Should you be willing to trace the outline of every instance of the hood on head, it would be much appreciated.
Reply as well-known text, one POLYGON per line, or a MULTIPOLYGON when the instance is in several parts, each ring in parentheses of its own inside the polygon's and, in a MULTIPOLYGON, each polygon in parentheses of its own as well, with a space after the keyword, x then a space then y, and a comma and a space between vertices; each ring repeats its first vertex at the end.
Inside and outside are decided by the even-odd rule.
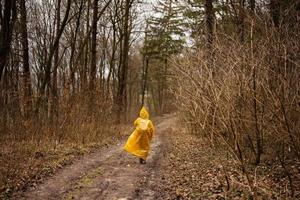
POLYGON ((146 108, 145 109, 144 105, 140 111, 140 118, 145 119, 149 119, 149 114, 146 108))

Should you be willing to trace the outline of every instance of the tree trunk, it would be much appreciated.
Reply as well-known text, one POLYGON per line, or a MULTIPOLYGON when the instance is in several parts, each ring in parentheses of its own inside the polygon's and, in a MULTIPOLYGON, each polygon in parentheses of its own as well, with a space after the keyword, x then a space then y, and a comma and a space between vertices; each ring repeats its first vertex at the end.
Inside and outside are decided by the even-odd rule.
POLYGON ((256 7, 255 3, 256 5, 255 0, 249 0, 249 1, 250 8, 253 14, 255 11, 255 5, 256 7))
MULTIPOLYGON (((143 55, 142 54, 143 58, 142 64, 143 69, 142 80, 142 98, 141 107, 144 106, 145 102, 144 103, 145 99, 145 94, 147 82, 148 70, 149 62, 149 58, 147 54, 148 54, 147 48, 145 48, 145 51, 143 55)), ((148 28, 148 24, 147 23, 146 27, 144 44, 147 44, 148 35, 147 32, 148 28)))
POLYGON ((80 24, 81 26, 80 21, 82 14, 84 2, 84 0, 81 0, 80 3, 77 19, 76 20, 75 31, 72 37, 71 50, 70 61, 69 59, 70 72, 71 90, 71 98, 69 99, 73 99, 75 92, 75 63, 74 58, 76 47, 77 38, 79 30, 80 24))
POLYGON ((113 23, 113 34, 112 49, 110 61, 110 66, 109 73, 107 79, 107 94, 110 94, 110 80, 112 76, 114 70, 115 60, 115 54, 117 46, 116 43, 116 29, 114 21, 113 23))
POLYGON ((7 105, 7 98, 6 91, 8 87, 7 80, 8 78, 3 75, 4 74, 5 74, 8 57, 11 47, 12 36, 13 28, 16 17, 16 1, 14 0, 4 0, 4 7, 3 9, 1 4, 1 13, 0 18, 1 16, 0 39, 0 115, 1 113, 0 120, 0 127, 1 125, 0 132, 2 129, 5 133, 6 132, 7 124, 7 117, 8 109, 6 103, 7 105), (2 9, 3 11, 3 16, 2 13, 2 9))
POLYGON ((87 0, 87 10, 86 17, 87 15, 86 24, 86 34, 85 38, 84 38, 81 46, 79 49, 79 55, 81 55, 82 59, 81 60, 83 64, 82 67, 84 69, 81 69, 81 89, 85 98, 88 87, 87 75, 88 73, 88 65, 90 57, 89 58, 90 47, 90 43, 88 42, 90 39, 90 16, 91 8, 90 10, 91 4, 91 0, 87 0))
POLYGON ((29 50, 28 43, 27 24, 27 14, 25 0, 21 0, 19 1, 20 5, 20 9, 21 23, 20 21, 21 29, 21 39, 22 47, 23 67, 23 71, 24 91, 24 98, 25 102, 24 109, 24 114, 26 118, 28 118, 31 112, 32 108, 32 97, 31 78, 29 62, 29 50))
POLYGON ((124 36, 123 43, 122 48, 123 46, 121 57, 122 57, 122 61, 120 67, 120 75, 117 99, 117 104, 118 102, 117 109, 117 122, 120 123, 121 121, 121 114, 123 114, 126 120, 126 84, 127 80, 128 62, 129 44, 130 34, 129 25, 130 9, 132 2, 132 0, 126 0, 125 5, 125 11, 123 25, 123 30, 124 36))
POLYGON ((213 40, 214 36, 214 14, 212 0, 205 0, 205 5, 206 23, 207 41, 207 45, 209 49, 209 51, 212 47, 213 40))
POLYGON ((275 27, 279 27, 280 21, 280 4, 279 0, 270 0, 270 13, 275 27))
POLYGON ((145 57, 143 63, 143 65, 145 65, 143 70, 143 74, 142 78, 143 76, 142 85, 142 101, 141 106, 144 106, 145 104, 145 96, 147 85, 148 70, 149 62, 149 58, 147 56, 143 56, 145 57))
POLYGON ((4 8, 3 15, 1 15, 2 20, 0 36, 0 81, 1 81, 5 66, 7 61, 7 57, 10 51, 11 45, 12 35, 14 22, 16 17, 16 1, 14 0, 5 0, 4 3, 5 7, 4 8))
POLYGON ((239 14, 237 22, 238 30, 238 34, 241 42, 243 43, 245 40, 245 9, 244 11, 245 4, 245 0, 239 0, 239 14))
POLYGON ((166 89, 167 85, 167 79, 168 63, 168 58, 165 58, 164 61, 164 67, 163 71, 162 84, 161 93, 161 97, 160 112, 159 110, 160 114, 161 114, 165 112, 165 99, 167 88, 166 89))
POLYGON ((93 5, 93 17, 92 21, 91 40, 91 56, 90 75, 90 82, 89 86, 90 94, 90 103, 93 104, 95 92, 95 83, 97 67, 96 64, 96 59, 97 50, 96 52, 97 44, 97 33, 98 9, 98 0, 94 0, 93 5))
MULTIPOLYGON (((55 52, 54 57, 54 62, 53 77, 51 90, 52 94, 51 111, 51 121, 55 123, 53 124, 57 124, 56 121, 57 120, 58 116, 58 106, 59 106, 58 102, 57 83, 57 73, 59 62, 59 50, 60 46, 58 42, 55 52), (53 121, 54 119, 55 121, 53 121)), ((61 0, 58 0, 57 3, 56 23, 56 35, 60 34, 59 33, 60 25, 60 12, 61 0)))

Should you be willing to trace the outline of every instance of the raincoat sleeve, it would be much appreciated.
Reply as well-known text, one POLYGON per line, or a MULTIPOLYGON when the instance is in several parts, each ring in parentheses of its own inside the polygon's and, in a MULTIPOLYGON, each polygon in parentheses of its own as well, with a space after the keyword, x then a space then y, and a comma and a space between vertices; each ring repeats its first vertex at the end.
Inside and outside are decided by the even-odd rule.
POLYGON ((137 127, 138 125, 139 118, 138 120, 137 118, 134 122, 134 126, 137 127))
POLYGON ((149 121, 149 126, 148 124, 149 131, 150 141, 154 135, 155 129, 154 131, 154 126, 152 122, 153 121, 149 121))

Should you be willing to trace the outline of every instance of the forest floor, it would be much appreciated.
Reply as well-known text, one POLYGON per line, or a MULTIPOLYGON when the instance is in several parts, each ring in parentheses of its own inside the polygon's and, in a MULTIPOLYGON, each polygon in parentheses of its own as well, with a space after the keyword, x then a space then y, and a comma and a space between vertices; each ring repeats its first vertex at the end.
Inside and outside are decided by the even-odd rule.
MULTIPOLYGON (((204 141, 193 135, 187 134, 185 129, 174 115, 167 115, 157 119, 156 127, 156 134, 152 143, 150 155, 145 165, 139 163, 137 158, 130 155, 122 149, 125 139, 121 140, 115 145, 107 146, 97 151, 84 156, 71 164, 57 171, 53 176, 46 178, 43 182, 12 198, 13 199, 83 199, 91 200, 95 199, 116 200, 143 200, 158 199, 162 200, 177 199, 250 199, 249 189, 243 176, 237 169, 233 160, 225 153, 215 151, 204 141)), ((271 178, 262 179, 263 176, 256 178, 260 180, 261 186, 258 192, 260 199, 289 199, 284 197, 285 192, 275 188, 281 185, 271 178)), ((286 184, 286 179, 282 176, 280 181, 286 184)))

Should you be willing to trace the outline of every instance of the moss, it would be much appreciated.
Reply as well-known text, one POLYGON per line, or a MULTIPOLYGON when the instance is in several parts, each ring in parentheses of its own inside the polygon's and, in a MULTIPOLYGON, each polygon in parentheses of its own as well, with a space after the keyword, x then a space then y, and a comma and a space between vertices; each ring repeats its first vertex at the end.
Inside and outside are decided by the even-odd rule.
POLYGON ((90 171, 78 181, 73 190, 66 195, 65 200, 70 200, 75 198, 76 194, 80 193, 80 189, 86 187, 91 186, 93 183, 95 178, 103 173, 101 167, 98 167, 90 171))

